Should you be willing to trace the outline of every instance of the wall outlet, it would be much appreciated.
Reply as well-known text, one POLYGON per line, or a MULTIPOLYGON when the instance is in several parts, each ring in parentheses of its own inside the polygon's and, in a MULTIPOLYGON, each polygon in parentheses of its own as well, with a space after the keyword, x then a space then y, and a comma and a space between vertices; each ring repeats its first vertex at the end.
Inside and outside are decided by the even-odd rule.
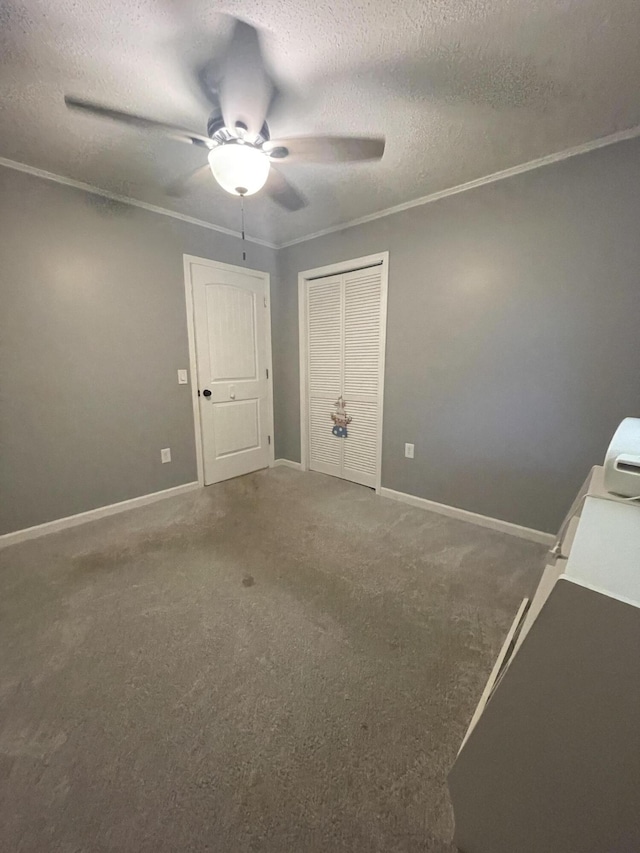
POLYGON ((188 371, 184 369, 178 369, 177 373, 178 375, 178 384, 188 384, 188 371))
POLYGON ((413 459, 414 457, 414 444, 412 443, 405 443, 405 457, 408 458, 413 459))
POLYGON ((167 463, 171 462, 171 452, 170 448, 163 448, 165 449, 161 449, 161 462, 163 463, 167 463))

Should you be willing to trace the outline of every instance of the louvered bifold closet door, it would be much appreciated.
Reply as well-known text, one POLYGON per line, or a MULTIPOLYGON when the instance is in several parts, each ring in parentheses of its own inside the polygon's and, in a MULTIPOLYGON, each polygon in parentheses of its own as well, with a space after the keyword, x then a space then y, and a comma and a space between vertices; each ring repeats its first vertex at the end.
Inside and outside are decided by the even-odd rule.
POLYGON ((343 463, 343 477, 366 486, 376 486, 377 479, 381 382, 380 374, 382 337, 381 319, 382 311, 382 286, 381 267, 377 266, 344 275, 344 326, 343 395, 346 402, 346 411, 353 418, 348 428, 348 437, 344 440, 343 463))
POLYGON ((307 300, 308 382, 309 412, 309 468, 313 470, 342 477, 342 465, 343 441, 336 438, 332 433, 333 424, 330 418, 331 413, 335 411, 335 404, 342 392, 343 309, 342 276, 333 276, 309 282, 307 300))

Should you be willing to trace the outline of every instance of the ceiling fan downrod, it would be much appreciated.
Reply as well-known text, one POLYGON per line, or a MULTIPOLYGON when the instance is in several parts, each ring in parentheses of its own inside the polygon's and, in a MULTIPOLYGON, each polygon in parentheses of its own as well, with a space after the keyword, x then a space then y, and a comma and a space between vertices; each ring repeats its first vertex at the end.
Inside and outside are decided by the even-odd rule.
POLYGON ((240 194, 241 210, 241 226, 242 248, 242 260, 246 262, 246 250, 245 227, 244 197, 244 194, 240 194))

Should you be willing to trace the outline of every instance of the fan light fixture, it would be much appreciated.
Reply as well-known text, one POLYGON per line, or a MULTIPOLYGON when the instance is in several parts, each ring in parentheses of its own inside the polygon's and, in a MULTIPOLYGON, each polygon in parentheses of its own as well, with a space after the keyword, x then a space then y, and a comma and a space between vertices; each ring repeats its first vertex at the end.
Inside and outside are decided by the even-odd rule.
POLYGON ((254 194, 260 190, 266 182, 270 168, 270 162, 267 156, 258 149, 249 144, 243 143, 227 143, 216 146, 208 153, 208 161, 214 177, 223 189, 231 194, 244 196, 254 194))
POLYGON ((211 72, 215 70, 216 86, 207 85, 207 95, 214 108, 206 122, 206 134, 68 95, 63 98, 68 108, 144 130, 157 132, 167 137, 198 148, 203 154, 202 165, 166 188, 169 194, 179 196, 189 189, 188 184, 211 171, 217 183, 228 193, 242 197, 261 191, 280 207, 292 212, 301 210, 309 203, 280 170, 280 166, 304 162, 325 164, 381 160, 385 147, 385 138, 323 135, 272 138, 267 121, 276 86, 263 55, 260 33, 253 25, 238 19, 232 20, 232 28, 226 46, 219 45, 221 59, 210 57, 198 72, 199 83, 212 82, 211 72), (204 151, 208 153, 208 162, 204 161, 204 151))

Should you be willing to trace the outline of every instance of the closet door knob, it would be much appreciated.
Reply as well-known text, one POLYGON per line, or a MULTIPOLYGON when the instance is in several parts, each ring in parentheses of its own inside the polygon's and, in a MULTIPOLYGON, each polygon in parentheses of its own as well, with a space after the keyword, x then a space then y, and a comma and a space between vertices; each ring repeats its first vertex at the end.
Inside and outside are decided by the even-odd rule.
POLYGON ((211 390, 207 389, 206 388, 203 392, 203 396, 207 398, 211 397, 212 393, 211 390))

